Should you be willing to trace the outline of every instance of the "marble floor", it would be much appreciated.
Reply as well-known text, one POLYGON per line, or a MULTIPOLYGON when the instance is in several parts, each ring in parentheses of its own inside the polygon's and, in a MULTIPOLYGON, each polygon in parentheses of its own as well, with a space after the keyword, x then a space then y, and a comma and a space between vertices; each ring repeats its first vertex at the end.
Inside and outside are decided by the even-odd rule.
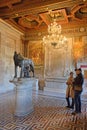
POLYGON ((74 116, 70 113, 74 110, 70 109, 68 109, 64 106, 66 106, 65 96, 60 93, 56 92, 51 92, 39 90, 37 91, 33 90, 33 97, 34 111, 30 114, 25 117, 18 117, 14 116, 15 102, 15 92, 13 91, 7 93, 1 94, 0 95, 0 130, 87 130, 87 100, 83 100, 85 99, 85 97, 83 98, 82 103, 82 113, 74 116))

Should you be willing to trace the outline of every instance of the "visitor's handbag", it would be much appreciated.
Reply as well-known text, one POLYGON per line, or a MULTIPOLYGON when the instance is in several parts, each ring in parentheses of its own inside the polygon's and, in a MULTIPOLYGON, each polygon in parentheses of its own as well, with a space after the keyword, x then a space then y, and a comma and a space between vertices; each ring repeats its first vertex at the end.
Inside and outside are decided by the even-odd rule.
POLYGON ((76 86, 75 85, 74 90, 81 91, 82 91, 82 86, 76 86))

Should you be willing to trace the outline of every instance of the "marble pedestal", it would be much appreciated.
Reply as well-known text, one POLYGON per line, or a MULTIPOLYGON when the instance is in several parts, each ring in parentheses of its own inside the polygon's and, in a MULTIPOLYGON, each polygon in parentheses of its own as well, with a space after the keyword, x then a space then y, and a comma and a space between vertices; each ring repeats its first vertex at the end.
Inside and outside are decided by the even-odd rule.
POLYGON ((11 82, 14 83, 16 87, 15 90, 16 90, 15 93, 15 108, 14 115, 17 116, 25 116, 31 113, 33 110, 32 95, 32 88, 35 81, 35 79, 33 78, 23 78, 19 79, 15 79, 11 82))

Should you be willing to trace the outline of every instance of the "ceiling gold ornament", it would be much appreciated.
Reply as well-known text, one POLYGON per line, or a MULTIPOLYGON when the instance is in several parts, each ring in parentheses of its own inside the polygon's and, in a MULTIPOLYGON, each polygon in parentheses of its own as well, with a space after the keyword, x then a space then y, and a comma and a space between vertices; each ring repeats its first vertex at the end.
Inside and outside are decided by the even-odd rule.
POLYGON ((37 1, 32 0, 28 1, 30 0, 2 0, 4 1, 0 1, 0 18, 4 20, 8 23, 10 24, 17 29, 25 33, 27 32, 31 33, 31 31, 34 32, 38 31, 39 32, 43 31, 44 33, 46 30, 47 26, 51 24, 53 21, 54 17, 56 17, 56 22, 66 28, 80 27, 83 25, 84 27, 87 26, 87 0, 61 0, 35 0, 37 1), (49 10, 51 11, 48 11, 49 10))

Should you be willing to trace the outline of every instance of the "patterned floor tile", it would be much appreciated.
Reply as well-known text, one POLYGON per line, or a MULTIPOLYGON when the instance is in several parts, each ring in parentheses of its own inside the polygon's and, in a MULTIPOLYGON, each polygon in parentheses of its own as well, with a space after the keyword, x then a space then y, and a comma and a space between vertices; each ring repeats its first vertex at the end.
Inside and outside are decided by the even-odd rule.
POLYGON ((14 116, 14 108, 15 108, 14 104, 15 100, 14 93, 10 93, 5 95, 1 97, 0 98, 0 130, 87 130, 87 114, 86 110, 87 106, 87 102, 82 101, 82 113, 80 114, 74 115, 76 116, 71 115, 72 110, 65 107, 66 105, 66 100, 61 98, 52 97, 52 96, 37 95, 33 94, 33 97, 34 111, 30 114, 25 117, 18 117, 14 116))

